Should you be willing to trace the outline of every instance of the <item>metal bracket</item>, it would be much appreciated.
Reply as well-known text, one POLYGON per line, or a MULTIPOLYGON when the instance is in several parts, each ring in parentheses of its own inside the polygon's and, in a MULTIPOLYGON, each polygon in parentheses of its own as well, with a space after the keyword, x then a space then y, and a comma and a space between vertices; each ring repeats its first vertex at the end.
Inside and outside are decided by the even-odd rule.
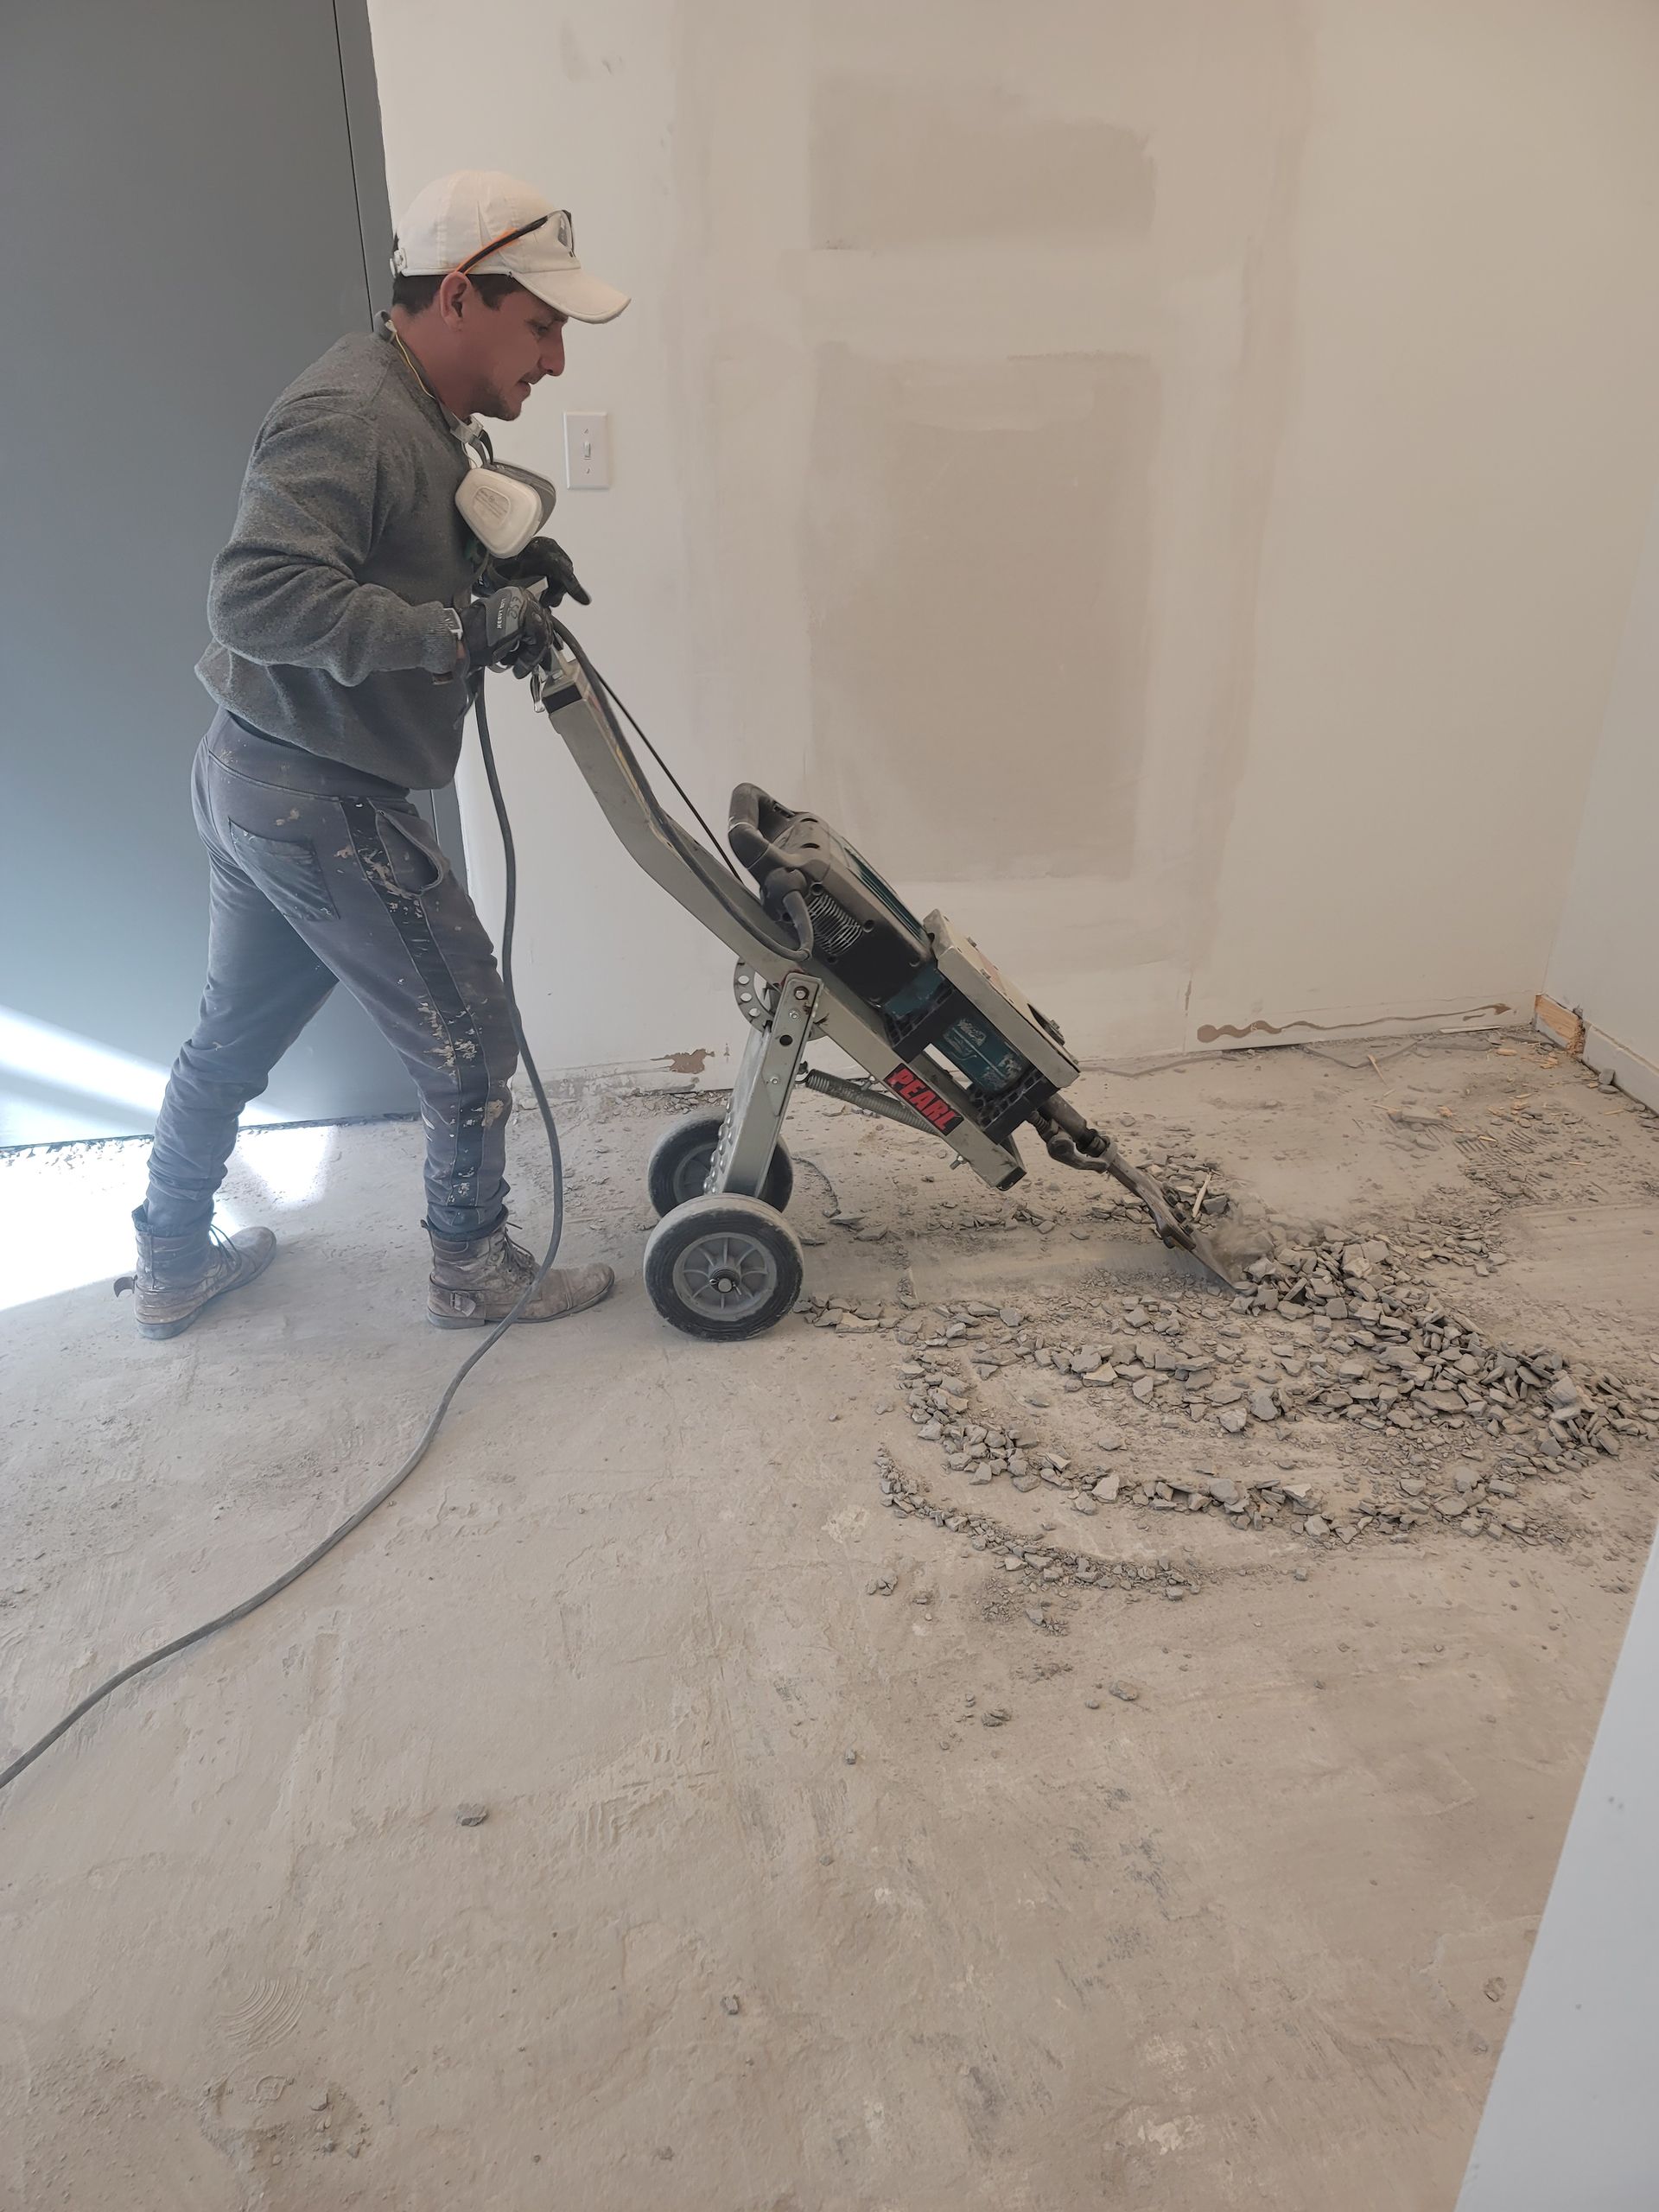
POLYGON ((705 1187, 707 1193, 727 1192, 758 1198, 762 1192, 813 1023, 820 988, 817 980, 801 969, 789 969, 781 977, 768 1019, 751 1029, 705 1187))

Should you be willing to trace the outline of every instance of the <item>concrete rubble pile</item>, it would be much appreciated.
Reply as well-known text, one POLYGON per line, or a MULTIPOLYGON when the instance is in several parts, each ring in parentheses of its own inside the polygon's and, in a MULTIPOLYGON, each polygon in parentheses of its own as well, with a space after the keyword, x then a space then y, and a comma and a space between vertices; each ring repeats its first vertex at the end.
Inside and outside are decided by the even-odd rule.
MULTIPOLYGON (((919 1478, 901 1471, 884 1448, 875 1454, 879 1482, 887 1503, 902 1516, 918 1516, 948 1531, 966 1535, 971 1549, 987 1554, 993 1561, 1033 1585, 1112 1588, 1130 1596, 1162 1595, 1167 1601, 1179 1602, 1201 1587, 1197 1573, 1166 1556, 1153 1562, 1109 1559, 1051 1539, 1053 1523, 1031 1535, 1020 1535, 991 1516, 939 1505, 919 1478)), ((893 1586, 893 1577, 882 1577, 870 1587, 873 1594, 886 1594, 893 1586)))
MULTIPOLYGON (((831 1300, 805 1310, 809 1322, 848 1334, 887 1332, 909 1351, 895 1376, 918 1441, 936 1446, 947 1473, 970 1489, 1006 1481, 1086 1517, 1113 1503, 1224 1516, 1237 1527, 1294 1524, 1310 1537, 1345 1543, 1379 1533, 1401 1542, 1426 1523, 1526 1542, 1539 1534, 1522 1487, 1533 1476, 1586 1468, 1629 1439, 1659 1439, 1659 1389, 1568 1365, 1558 1351, 1491 1340, 1421 1280, 1427 1270, 1450 1262, 1487 1276, 1504 1261, 1478 1233, 1433 1230, 1431 1241, 1399 1252, 1381 1236, 1281 1248, 1249 1268, 1249 1292, 1234 1301, 1205 1287, 1107 1300, 1053 1296, 1040 1316, 979 1300, 950 1309, 831 1300), (1292 1459, 1259 1465, 1260 1445, 1323 1443, 1315 1425, 1339 1425, 1367 1448, 1369 1489, 1336 1497, 1292 1459), (1086 1449, 1060 1450, 1037 1421, 980 1399, 1007 1399, 1009 1378, 1024 1386, 1023 1408, 1039 1414, 1060 1400, 1093 1431, 1086 1449), (1169 1433, 1184 1429, 1202 1449, 1188 1455, 1169 1433)), ((986 1515, 941 1507, 883 1451, 878 1460, 884 1494, 896 1511, 918 1512, 1054 1580, 1138 1584, 1141 1571, 1045 1544, 1025 1545, 986 1515)))

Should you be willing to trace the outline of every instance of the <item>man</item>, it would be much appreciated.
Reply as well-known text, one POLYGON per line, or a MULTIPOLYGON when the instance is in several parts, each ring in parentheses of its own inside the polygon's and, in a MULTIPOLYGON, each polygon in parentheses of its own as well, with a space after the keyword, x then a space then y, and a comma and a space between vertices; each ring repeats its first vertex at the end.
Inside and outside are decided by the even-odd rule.
MULTIPOLYGON (((196 758, 193 804, 211 868, 208 974, 198 1027, 174 1065, 157 1122, 132 1278, 139 1332, 168 1338, 188 1326, 209 1302, 258 1275, 276 1249, 270 1230, 217 1231, 212 1211, 245 1104, 264 1090, 271 1068, 341 980, 369 1012, 414 1076, 425 1134, 425 1224, 433 1246, 428 1317, 441 1327, 488 1325, 508 1313, 536 1268, 505 1224, 505 1141, 516 1052, 490 939, 409 792, 453 780, 470 699, 487 665, 531 671, 550 651, 548 620, 526 584, 543 583, 547 602, 588 599, 556 541, 537 537, 513 561, 490 563, 454 505, 479 415, 514 421, 539 380, 563 372, 566 320, 607 322, 629 302, 578 264, 569 216, 510 176, 463 170, 422 191, 398 227, 392 307, 375 333, 345 337, 279 397, 254 443, 231 541, 213 565, 207 609, 213 642, 197 670, 219 709, 196 758)), ((597 1304, 613 1287, 610 1268, 550 1271, 519 1318, 548 1320, 597 1304)))

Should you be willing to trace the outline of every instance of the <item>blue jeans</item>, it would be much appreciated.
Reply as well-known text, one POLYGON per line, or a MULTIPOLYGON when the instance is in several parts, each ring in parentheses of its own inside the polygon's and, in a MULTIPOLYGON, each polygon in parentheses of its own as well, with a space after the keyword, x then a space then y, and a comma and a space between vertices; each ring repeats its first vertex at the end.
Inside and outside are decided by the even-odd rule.
POLYGON ((271 1069, 340 981, 358 999, 410 1071, 426 1135, 426 1222, 440 1236, 470 1239, 493 1230, 505 1211, 505 1133, 517 1055, 493 947, 467 895, 406 791, 361 772, 251 733, 219 711, 197 753, 193 790, 195 819, 211 863, 207 981, 196 1029, 173 1066, 149 1155, 149 1227, 162 1237, 206 1232, 245 1105, 264 1090, 271 1069))

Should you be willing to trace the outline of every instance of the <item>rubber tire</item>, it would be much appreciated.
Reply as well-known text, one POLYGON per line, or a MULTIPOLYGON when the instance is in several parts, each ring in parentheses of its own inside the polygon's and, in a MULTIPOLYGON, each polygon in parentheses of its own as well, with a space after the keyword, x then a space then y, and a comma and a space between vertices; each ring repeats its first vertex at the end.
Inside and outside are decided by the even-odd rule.
MULTIPOLYGON (((658 1140, 651 1154, 646 1172, 649 1200, 660 1219, 688 1201, 676 1193, 690 1156, 700 1149, 704 1156, 704 1176, 719 1140, 723 1116, 696 1111, 673 1123, 658 1140)), ((774 1150, 761 1196, 763 1203, 780 1213, 785 1209, 793 1192, 792 1162, 781 1140, 774 1150)), ((703 1196, 701 1176, 691 1196, 703 1196)))
POLYGON ((645 1289, 659 1315, 685 1334, 709 1342, 738 1342, 764 1333, 791 1313, 799 1298, 804 1274, 804 1251, 791 1227, 777 1211, 752 1198, 718 1193, 702 1195, 680 1205, 659 1221, 645 1245, 643 1272, 645 1289), (676 1263, 688 1247, 705 1236, 726 1229, 765 1243, 776 1270, 777 1284, 761 1307, 729 1324, 682 1302, 674 1279, 676 1263))

